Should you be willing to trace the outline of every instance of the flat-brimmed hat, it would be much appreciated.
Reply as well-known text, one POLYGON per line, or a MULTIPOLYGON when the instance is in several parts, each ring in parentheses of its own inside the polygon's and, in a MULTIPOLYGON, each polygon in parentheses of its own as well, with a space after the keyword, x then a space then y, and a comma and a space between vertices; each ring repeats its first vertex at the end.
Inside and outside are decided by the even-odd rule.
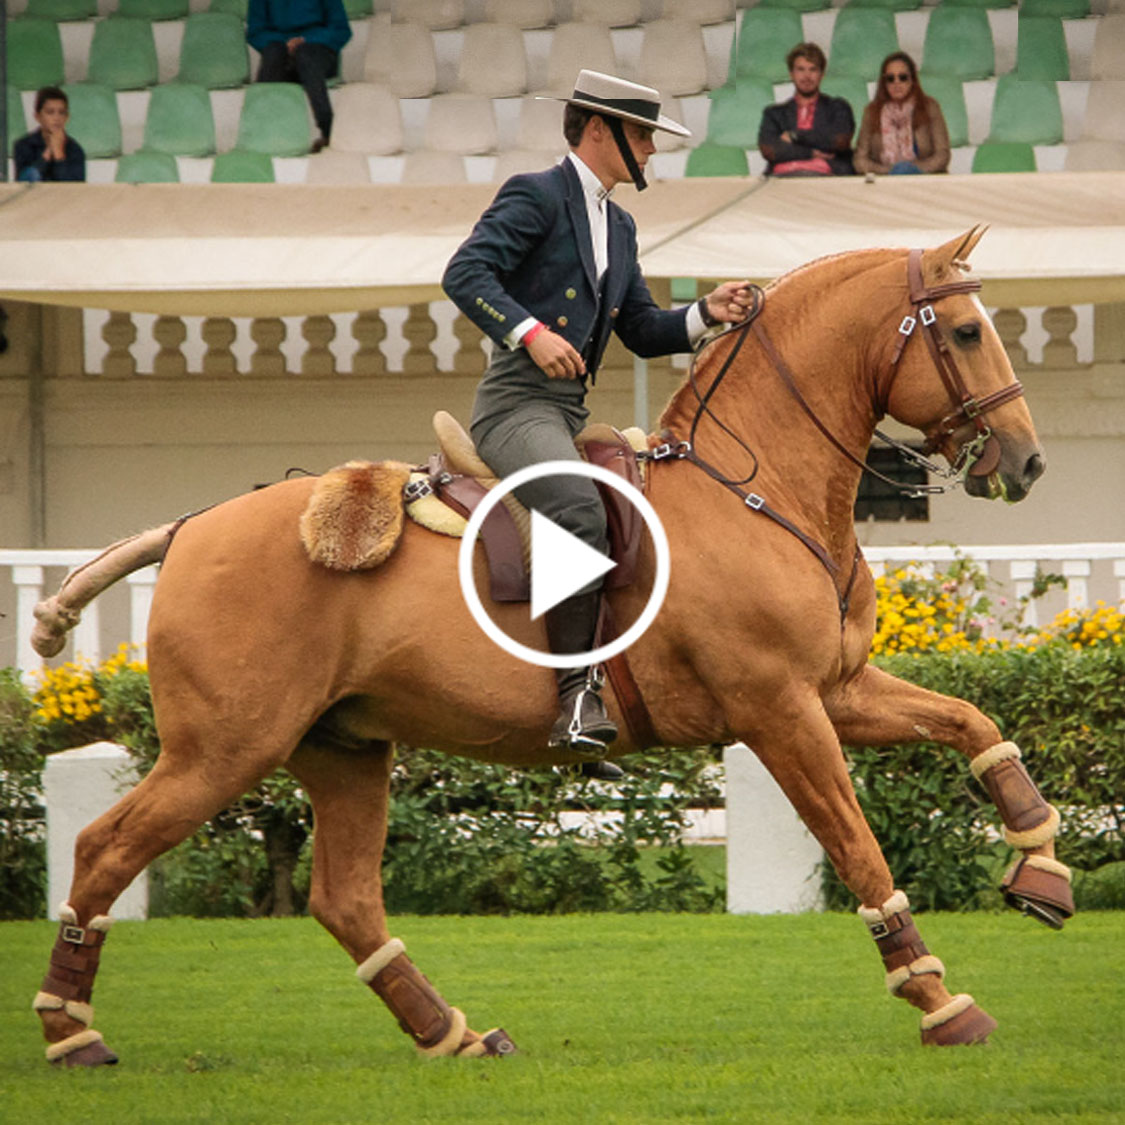
POLYGON ((568 97, 554 99, 681 136, 691 136, 691 132, 681 124, 661 114, 661 102, 659 92, 655 89, 592 70, 583 69, 579 74, 573 94, 568 97))

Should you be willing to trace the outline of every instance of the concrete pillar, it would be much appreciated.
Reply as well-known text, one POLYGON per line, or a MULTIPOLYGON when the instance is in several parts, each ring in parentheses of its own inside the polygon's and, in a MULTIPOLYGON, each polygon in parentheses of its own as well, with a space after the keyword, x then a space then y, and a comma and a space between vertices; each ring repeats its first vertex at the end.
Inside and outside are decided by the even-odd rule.
MULTIPOLYGON (((73 874, 75 840, 83 828, 111 807, 136 780, 131 757, 123 747, 109 742, 99 742, 87 746, 50 755, 46 759, 43 776, 46 810, 48 882, 48 917, 58 919, 58 906, 68 898, 73 874)), ((147 871, 142 871, 118 898, 111 911, 115 919, 143 919, 147 917, 148 897, 147 871)))
POLYGON ((819 866, 824 852, 805 827, 779 787, 757 757, 746 745, 739 743, 725 748, 727 849, 727 911, 733 913, 793 913, 821 908, 819 866))

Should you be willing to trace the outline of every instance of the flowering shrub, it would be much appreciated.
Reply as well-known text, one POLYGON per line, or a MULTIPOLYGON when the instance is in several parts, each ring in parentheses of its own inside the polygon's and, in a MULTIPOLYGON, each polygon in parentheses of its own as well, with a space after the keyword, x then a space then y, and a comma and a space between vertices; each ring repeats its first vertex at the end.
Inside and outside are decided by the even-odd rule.
POLYGON ((1099 600, 1093 609, 1081 611, 1068 609, 1058 614, 1049 625, 1029 638, 1026 643, 1032 646, 1055 642, 1065 643, 1077 651, 1093 646, 1108 645, 1120 645, 1125 643, 1125 611, 1120 607, 1110 606, 1099 600))

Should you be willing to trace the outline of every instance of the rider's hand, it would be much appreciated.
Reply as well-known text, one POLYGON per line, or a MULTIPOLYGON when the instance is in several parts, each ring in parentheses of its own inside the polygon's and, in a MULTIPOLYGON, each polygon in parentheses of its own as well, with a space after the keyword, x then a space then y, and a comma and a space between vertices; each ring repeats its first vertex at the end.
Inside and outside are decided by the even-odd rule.
POLYGON ((538 332, 526 347, 527 352, 534 362, 551 378, 573 379, 585 374, 585 365, 581 356, 565 338, 547 329, 538 332))
POLYGON ((706 296, 707 307, 713 319, 727 323, 738 323, 745 318, 753 304, 752 291, 748 280, 724 282, 706 296))

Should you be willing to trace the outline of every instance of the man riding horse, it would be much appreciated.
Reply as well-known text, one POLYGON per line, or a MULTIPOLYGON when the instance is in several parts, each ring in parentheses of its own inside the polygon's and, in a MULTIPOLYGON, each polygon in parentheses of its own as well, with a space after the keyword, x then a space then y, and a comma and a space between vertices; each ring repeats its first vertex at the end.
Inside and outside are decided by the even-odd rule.
MULTIPOLYGON (((750 301, 748 282, 726 282, 687 308, 661 310, 653 301, 637 260, 635 220, 609 197, 616 185, 628 182, 645 189, 644 167, 654 150, 655 129, 689 137, 689 130, 663 115, 657 90, 584 69, 565 105, 563 129, 571 152, 550 170, 510 177, 448 264, 442 283, 450 299, 494 341, 491 361, 477 391, 470 431, 482 458, 500 478, 545 460, 579 460, 573 441, 588 419, 587 380, 592 386, 612 329, 633 352, 646 357, 689 351, 711 327, 744 320, 750 301)), ((597 668, 566 668, 556 672, 560 711, 548 743, 596 757, 617 737, 616 726, 607 716, 600 694, 601 677, 597 668)), ((600 553, 609 553, 605 511, 593 481, 585 477, 555 474, 515 489, 518 498, 600 553)), ((553 654, 579 654, 594 646, 601 601, 600 578, 545 612, 548 643, 553 654)))

